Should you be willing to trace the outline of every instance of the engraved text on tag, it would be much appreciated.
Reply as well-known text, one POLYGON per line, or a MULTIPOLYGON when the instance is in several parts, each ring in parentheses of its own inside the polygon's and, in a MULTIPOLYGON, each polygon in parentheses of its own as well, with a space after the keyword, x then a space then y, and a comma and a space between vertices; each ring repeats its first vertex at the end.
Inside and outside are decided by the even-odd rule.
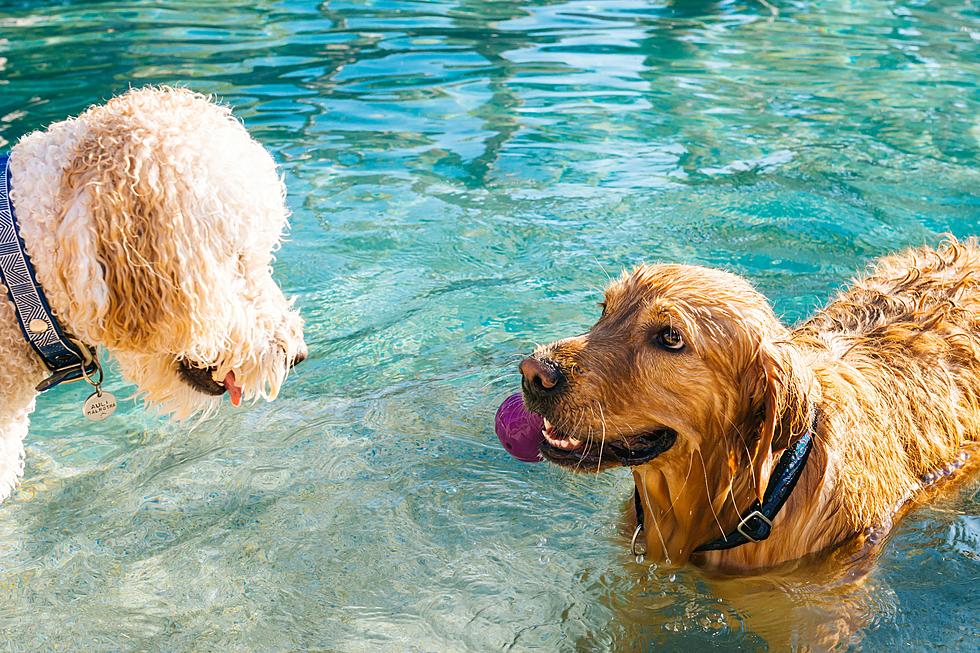
POLYGON ((83 412, 85 416, 92 420, 99 421, 104 419, 111 415, 115 412, 117 405, 116 399, 111 393, 104 391, 97 391, 88 397, 83 405, 83 412))

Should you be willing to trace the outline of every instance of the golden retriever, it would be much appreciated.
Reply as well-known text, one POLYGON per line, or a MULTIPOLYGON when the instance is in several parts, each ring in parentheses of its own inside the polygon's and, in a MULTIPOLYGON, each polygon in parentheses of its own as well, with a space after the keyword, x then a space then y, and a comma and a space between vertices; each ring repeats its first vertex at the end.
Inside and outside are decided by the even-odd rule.
POLYGON ((607 288, 600 318, 587 333, 540 347, 520 365, 526 406, 546 419, 542 454, 553 463, 588 472, 620 464, 631 466, 642 511, 647 556, 676 565, 690 560, 710 569, 741 571, 770 567, 846 543, 874 542, 889 529, 897 512, 929 486, 962 467, 976 447, 980 420, 980 248, 975 241, 948 240, 937 249, 923 248, 883 258, 816 315, 791 331, 778 320, 766 299, 742 278, 724 271, 684 265, 645 265, 625 274, 607 288), (803 437, 813 443, 785 505, 774 516, 770 537, 727 549, 697 552, 700 546, 732 537, 764 496, 784 451, 798 457, 803 437))

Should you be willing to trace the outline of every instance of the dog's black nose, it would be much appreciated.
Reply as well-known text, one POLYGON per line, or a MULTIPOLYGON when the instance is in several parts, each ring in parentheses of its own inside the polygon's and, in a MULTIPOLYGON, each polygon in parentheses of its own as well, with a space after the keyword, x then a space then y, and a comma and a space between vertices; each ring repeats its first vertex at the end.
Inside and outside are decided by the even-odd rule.
POLYGON ((307 351, 308 350, 304 349, 296 353, 291 363, 291 367, 295 367, 307 359, 308 355, 307 351))
POLYGON ((554 393, 562 387, 565 378, 558 366, 550 361, 529 357, 522 361, 519 368, 523 378, 523 387, 527 393, 538 396, 546 396, 554 393))

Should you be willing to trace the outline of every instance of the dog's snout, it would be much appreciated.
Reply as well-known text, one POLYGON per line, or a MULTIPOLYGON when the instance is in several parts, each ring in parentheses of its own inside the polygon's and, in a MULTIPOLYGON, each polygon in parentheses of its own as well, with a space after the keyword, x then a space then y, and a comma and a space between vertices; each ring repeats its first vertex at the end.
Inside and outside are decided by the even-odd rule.
POLYGON ((290 364, 291 367, 295 367, 307 359, 308 353, 306 349, 304 349, 297 352, 293 358, 290 364))
POLYGON ((550 362, 530 357, 522 361, 519 368, 523 378, 523 384, 527 392, 537 395, 548 395, 557 391, 565 379, 558 366, 550 362))

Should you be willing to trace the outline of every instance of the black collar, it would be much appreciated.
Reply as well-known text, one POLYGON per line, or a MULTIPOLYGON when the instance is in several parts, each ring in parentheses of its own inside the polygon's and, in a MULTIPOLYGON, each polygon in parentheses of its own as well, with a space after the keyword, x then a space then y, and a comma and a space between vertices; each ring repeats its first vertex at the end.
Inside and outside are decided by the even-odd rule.
POLYGON ((44 292, 37 279, 19 231, 13 205, 9 196, 10 185, 9 156, 3 154, 0 158, 0 282, 6 286, 8 296, 13 304, 18 323, 25 338, 52 374, 37 386, 37 391, 44 391, 60 383, 79 379, 91 375, 99 368, 91 352, 65 335, 48 303, 44 292))
MULTIPOLYGON (((693 552, 702 552, 731 549, 750 542, 754 543, 767 539, 771 534, 773 522, 800 479, 813 445, 813 437, 816 425, 815 414, 810 427, 806 433, 781 454, 766 489, 762 503, 754 501, 733 532, 697 547, 693 552)), ((633 537, 634 555, 637 536, 643 531, 644 519, 639 490, 635 486, 634 499, 637 522, 637 527, 633 537)))

